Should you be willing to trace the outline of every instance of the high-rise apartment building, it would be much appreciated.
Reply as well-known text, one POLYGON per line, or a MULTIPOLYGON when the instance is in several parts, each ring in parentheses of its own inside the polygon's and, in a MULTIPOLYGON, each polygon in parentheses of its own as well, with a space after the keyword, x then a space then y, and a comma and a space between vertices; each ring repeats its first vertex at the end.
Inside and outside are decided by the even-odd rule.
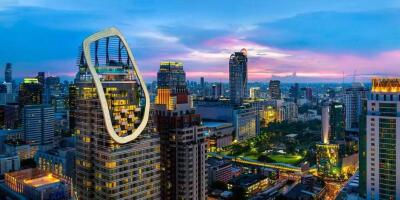
POLYGON ((281 98, 281 94, 280 81, 278 80, 270 80, 269 85, 269 92, 270 98, 276 100, 280 100, 281 98))
POLYGON ((33 146, 39 146, 40 149, 47 150, 53 148, 54 140, 55 124, 55 120, 54 107, 47 105, 42 104, 40 105, 25 105, 23 108, 21 113, 22 125, 24 132, 24 140, 29 144, 33 146))
POLYGON ((6 63, 5 70, 5 82, 7 83, 11 83, 12 81, 12 64, 10 63, 6 63))
POLYGON ((96 33, 84 40, 79 60, 79 70, 76 81, 77 90, 75 127, 77 136, 76 151, 76 188, 78 199, 160 199, 160 140, 151 125, 149 117, 150 113, 150 98, 145 84, 138 69, 134 58, 128 46, 126 41, 118 30, 113 27, 100 32, 96 33))
POLYGON ((231 105, 236 106, 240 106, 243 102, 243 98, 248 95, 247 94, 247 83, 248 79, 247 60, 248 62, 247 54, 247 50, 243 48, 240 52, 236 52, 230 56, 229 63, 229 77, 230 95, 230 99, 231 105))
POLYGON ((368 95, 366 117, 366 196, 368 200, 373 199, 383 199, 385 200, 400 199, 400 186, 399 182, 400 178, 400 155, 399 157, 400 148, 400 78, 374 78, 372 81, 372 87, 371 94, 368 95))
POLYGON ((20 84, 19 97, 19 103, 21 107, 22 107, 26 105, 30 105, 41 104, 42 102, 42 96, 43 88, 41 84, 39 83, 37 78, 24 78, 24 82, 20 84))
MULTIPOLYGON (((154 118, 157 125, 157 129, 160 134, 161 140, 161 147, 162 187, 162 195, 163 199, 195 199, 202 200, 206 199, 207 178, 206 163, 207 151, 206 132, 205 127, 201 126, 201 122, 200 115, 195 113, 191 97, 188 93, 186 87, 179 87, 183 85, 175 84, 166 85, 164 80, 158 80, 159 83, 164 85, 158 85, 157 97, 154 107, 154 118), (177 85, 179 88, 174 89, 177 85)), ((180 67, 181 73, 166 72, 162 62, 159 74, 170 74, 169 79, 186 81, 180 74, 184 74, 182 64, 180 67)), ((164 78, 164 75, 158 77, 164 78)))
POLYGON ((365 86, 361 83, 352 83, 351 87, 345 89, 344 96, 345 109, 346 113, 345 119, 346 121, 345 126, 345 130, 347 131, 354 132, 358 132, 359 128, 359 119, 361 112, 361 99, 365 98, 368 92, 368 89, 364 87, 365 86))

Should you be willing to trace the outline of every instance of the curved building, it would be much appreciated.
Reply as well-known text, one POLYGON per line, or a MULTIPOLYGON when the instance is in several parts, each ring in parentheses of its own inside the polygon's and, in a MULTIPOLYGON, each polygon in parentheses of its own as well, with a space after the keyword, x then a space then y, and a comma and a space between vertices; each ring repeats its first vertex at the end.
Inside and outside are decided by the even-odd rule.
POLYGON ((84 40, 78 61, 79 71, 77 75, 76 84, 77 95, 75 105, 75 132, 77 136, 76 173, 77 194, 79 199, 158 199, 160 195, 159 183, 160 175, 160 155, 159 136, 154 132, 149 123, 150 101, 146 86, 141 76, 132 53, 121 33, 116 28, 110 28, 94 34, 84 40))

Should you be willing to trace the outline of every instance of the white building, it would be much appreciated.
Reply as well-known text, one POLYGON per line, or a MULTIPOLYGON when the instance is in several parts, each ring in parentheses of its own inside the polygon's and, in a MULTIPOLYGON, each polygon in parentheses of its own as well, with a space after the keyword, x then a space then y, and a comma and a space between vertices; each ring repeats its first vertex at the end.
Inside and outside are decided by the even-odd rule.
POLYGON ((297 121, 298 115, 298 108, 296 104, 297 103, 291 102, 285 102, 281 105, 283 106, 278 107, 279 115, 279 121, 297 121))

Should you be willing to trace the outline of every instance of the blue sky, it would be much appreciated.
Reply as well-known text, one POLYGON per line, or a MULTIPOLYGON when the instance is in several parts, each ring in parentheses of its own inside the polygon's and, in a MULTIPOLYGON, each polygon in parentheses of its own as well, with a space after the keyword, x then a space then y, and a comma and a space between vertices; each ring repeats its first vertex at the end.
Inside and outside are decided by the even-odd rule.
POLYGON ((349 77, 355 72, 363 77, 400 73, 400 1, 363 1, 359 0, 335 1, 316 0, 300 1, 285 0, 243 1, 208 0, 198 1, 143 1, 121 0, 117 1, 65 0, 1 0, 0 5, 0 63, 3 67, 6 62, 13 62, 16 77, 33 76, 39 71, 44 71, 51 75, 72 76, 77 69, 75 64, 79 46, 86 36, 110 26, 114 26, 120 29, 127 39, 139 65, 140 70, 147 80, 155 79, 160 60, 176 60, 183 61, 189 79, 197 79, 202 76, 211 81, 228 80, 228 61, 230 53, 246 47, 249 51, 249 80, 265 80, 275 76, 287 76, 295 72, 301 77, 329 80, 340 80, 343 73, 349 77))

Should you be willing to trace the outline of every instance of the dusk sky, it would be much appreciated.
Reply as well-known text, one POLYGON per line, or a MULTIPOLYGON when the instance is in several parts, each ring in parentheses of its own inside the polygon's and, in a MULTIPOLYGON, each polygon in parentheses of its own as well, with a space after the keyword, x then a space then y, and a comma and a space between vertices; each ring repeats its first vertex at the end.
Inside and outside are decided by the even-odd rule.
POLYGON ((73 77, 77 70, 76 61, 80 44, 88 35, 111 26, 118 27, 126 37, 143 75, 147 81, 155 80, 160 61, 167 60, 183 61, 188 79, 197 80, 201 75, 210 81, 228 81, 228 62, 230 54, 243 48, 248 49, 249 61, 249 81, 265 81, 274 76, 287 76, 295 73, 300 77, 318 80, 342 81, 342 74, 350 78, 355 72, 361 79, 377 75, 400 75, 400 1, 378 0, 309 0, 305 1, 283 0, 236 1, 232 0, 170 1, 143 1, 121 0, 115 1, 83 0, 0 0, 0 55, 1 73, 0 80, 4 79, 3 73, 5 62, 13 62, 15 77, 35 76, 38 71, 44 71, 51 75, 68 76, 73 77))

